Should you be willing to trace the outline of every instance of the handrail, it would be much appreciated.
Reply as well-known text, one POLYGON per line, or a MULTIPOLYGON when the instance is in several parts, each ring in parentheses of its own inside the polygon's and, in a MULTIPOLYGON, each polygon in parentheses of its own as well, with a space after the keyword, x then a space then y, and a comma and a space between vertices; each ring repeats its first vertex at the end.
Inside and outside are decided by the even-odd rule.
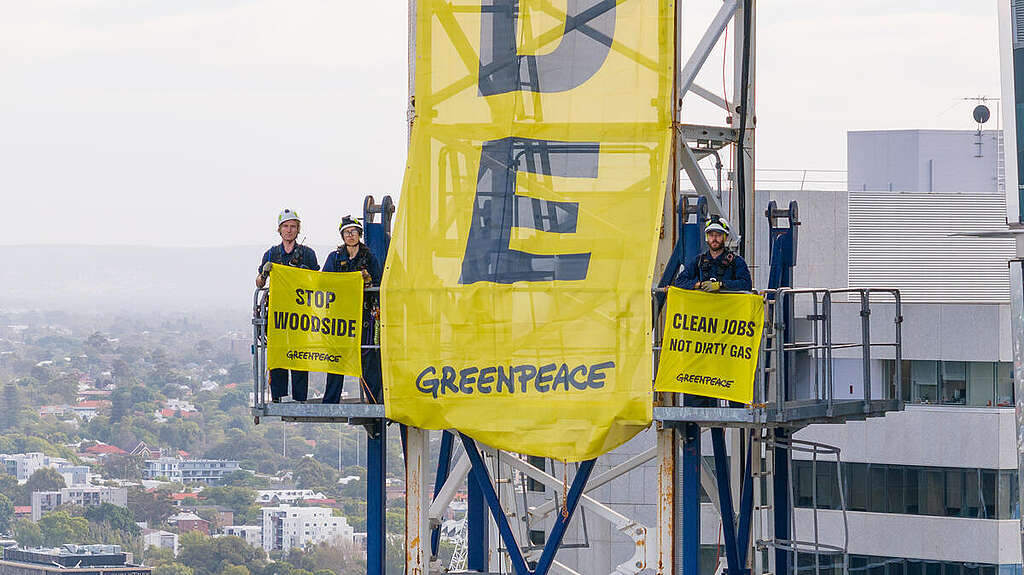
MULTIPOLYGON (((807 400, 796 400, 793 353, 809 353, 813 374, 808 380, 808 399, 826 405, 822 408, 829 417, 835 413, 839 403, 844 404, 838 413, 850 413, 850 400, 837 400, 834 367, 834 351, 861 349, 862 379, 862 395, 854 401, 863 402, 863 413, 892 409, 890 401, 896 399, 897 410, 902 406, 902 302, 899 289, 877 287, 873 288, 783 288, 746 292, 724 291, 718 293, 753 293, 761 296, 765 303, 765 321, 760 347, 753 405, 742 409, 752 412, 750 416, 726 418, 724 422, 748 421, 766 423, 765 417, 788 421, 785 414, 790 411, 796 413, 807 406, 807 400), (835 294, 857 294, 859 298, 850 298, 850 305, 860 302, 861 341, 833 341, 833 322, 838 310, 832 303, 835 294), (894 388, 890 395, 888 385, 883 385, 882 402, 874 401, 871 392, 871 348, 893 348, 895 357, 894 388), (884 296, 894 304, 894 335, 872 342, 870 319, 874 296, 884 296), (811 321, 811 340, 795 338, 796 321, 811 321), (806 317, 792 317, 799 298, 810 298, 808 307, 814 312, 806 317), (769 406, 767 413, 759 408, 769 406)), ((266 358, 267 330, 267 300, 268 288, 255 289, 253 296, 253 407, 257 412, 267 406, 269 398, 266 358)), ((655 372, 664 337, 659 297, 668 292, 668 288, 653 288, 651 312, 654 323, 651 339, 653 369, 655 372)), ((360 350, 380 350, 380 344, 361 344, 360 350)), ((364 293, 380 293, 380 286, 364 287, 364 293)), ((674 399, 664 406, 681 406, 683 402, 674 399)), ((706 416, 718 412, 710 411, 694 415, 706 416)), ((679 394, 666 394, 670 398, 677 398, 679 394)))

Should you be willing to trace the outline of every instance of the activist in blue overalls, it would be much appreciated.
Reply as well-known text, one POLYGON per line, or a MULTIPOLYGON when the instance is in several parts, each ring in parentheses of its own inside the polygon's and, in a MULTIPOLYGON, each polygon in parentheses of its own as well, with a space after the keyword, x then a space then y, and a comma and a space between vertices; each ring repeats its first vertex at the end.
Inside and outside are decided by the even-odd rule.
POLYGON ((707 292, 730 291, 752 291, 752 280, 748 267, 743 258, 731 251, 724 243, 730 231, 728 222, 724 219, 713 215, 705 226, 705 238, 709 249, 689 262, 681 269, 673 282, 674 286, 685 289, 700 290, 707 292))
MULTIPOLYGON (((278 215, 278 232, 283 242, 266 250, 263 256, 256 280, 256 287, 262 289, 266 284, 272 264, 285 265, 319 271, 316 255, 313 249, 296 242, 301 226, 301 221, 298 213, 286 208, 278 215)), ((270 388, 273 402, 280 402, 282 397, 288 394, 289 380, 289 369, 270 369, 270 388)), ((290 370, 291 382, 291 398, 297 402, 306 402, 308 387, 308 371, 290 370)))
MULTIPOLYGON (((366 244, 361 241, 363 228, 359 222, 350 216, 345 216, 338 227, 344 244, 328 255, 323 268, 324 272, 343 272, 362 271, 365 286, 380 286, 382 270, 378 261, 366 244)), ((365 383, 368 397, 372 403, 382 403, 382 396, 380 358, 379 349, 361 349, 362 378, 365 383)), ((379 316, 379 298, 377 292, 364 293, 363 303, 362 332, 361 345, 379 345, 379 341, 375 336, 377 332, 376 323, 379 316)), ((343 385, 343 375, 327 374, 327 379, 323 403, 340 403, 343 385)))

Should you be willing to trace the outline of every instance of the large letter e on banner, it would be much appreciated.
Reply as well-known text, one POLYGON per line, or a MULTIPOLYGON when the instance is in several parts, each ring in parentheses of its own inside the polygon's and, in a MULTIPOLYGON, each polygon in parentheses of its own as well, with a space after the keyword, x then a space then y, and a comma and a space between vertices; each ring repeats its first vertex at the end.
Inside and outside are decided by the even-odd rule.
POLYGON ((590 257, 590 253, 546 255, 531 254, 509 248, 512 227, 527 228, 556 233, 576 233, 579 203, 543 200, 515 195, 516 171, 562 177, 597 178, 599 144, 591 142, 559 142, 512 137, 483 143, 473 214, 460 279, 461 285, 483 281, 504 284, 525 281, 581 280, 586 278, 590 257))

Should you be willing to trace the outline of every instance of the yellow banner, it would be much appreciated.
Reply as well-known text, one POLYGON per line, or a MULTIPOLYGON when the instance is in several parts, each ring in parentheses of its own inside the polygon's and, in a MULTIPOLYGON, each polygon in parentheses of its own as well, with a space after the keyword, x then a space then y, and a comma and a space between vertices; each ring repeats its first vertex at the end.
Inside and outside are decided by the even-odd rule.
POLYGON ((651 285, 671 150, 674 3, 661 0, 420 0, 417 9, 415 122, 396 227, 383 279, 382 343, 385 402, 388 418, 422 428, 459 430, 493 447, 571 461, 595 457, 620 445, 650 424, 652 412, 651 285))
POLYGON ((328 273, 274 264, 270 276, 268 325, 267 364, 269 369, 282 368, 357 376, 361 375, 360 347, 363 294, 363 279, 360 272, 328 273))
POLYGON ((655 387, 656 391, 677 392, 724 399, 749 404, 753 401, 754 379, 762 336, 764 317, 764 303, 761 296, 752 294, 716 294, 673 288, 669 290, 666 307, 664 333, 655 387))

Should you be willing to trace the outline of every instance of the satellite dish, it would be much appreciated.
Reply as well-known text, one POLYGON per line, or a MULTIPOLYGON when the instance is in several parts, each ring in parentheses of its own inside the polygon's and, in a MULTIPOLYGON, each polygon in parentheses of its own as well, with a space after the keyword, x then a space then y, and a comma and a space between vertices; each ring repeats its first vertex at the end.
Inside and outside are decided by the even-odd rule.
POLYGON ((976 122, 980 124, 987 122, 990 118, 990 111, 988 107, 982 104, 975 107, 973 111, 973 116, 976 122))

